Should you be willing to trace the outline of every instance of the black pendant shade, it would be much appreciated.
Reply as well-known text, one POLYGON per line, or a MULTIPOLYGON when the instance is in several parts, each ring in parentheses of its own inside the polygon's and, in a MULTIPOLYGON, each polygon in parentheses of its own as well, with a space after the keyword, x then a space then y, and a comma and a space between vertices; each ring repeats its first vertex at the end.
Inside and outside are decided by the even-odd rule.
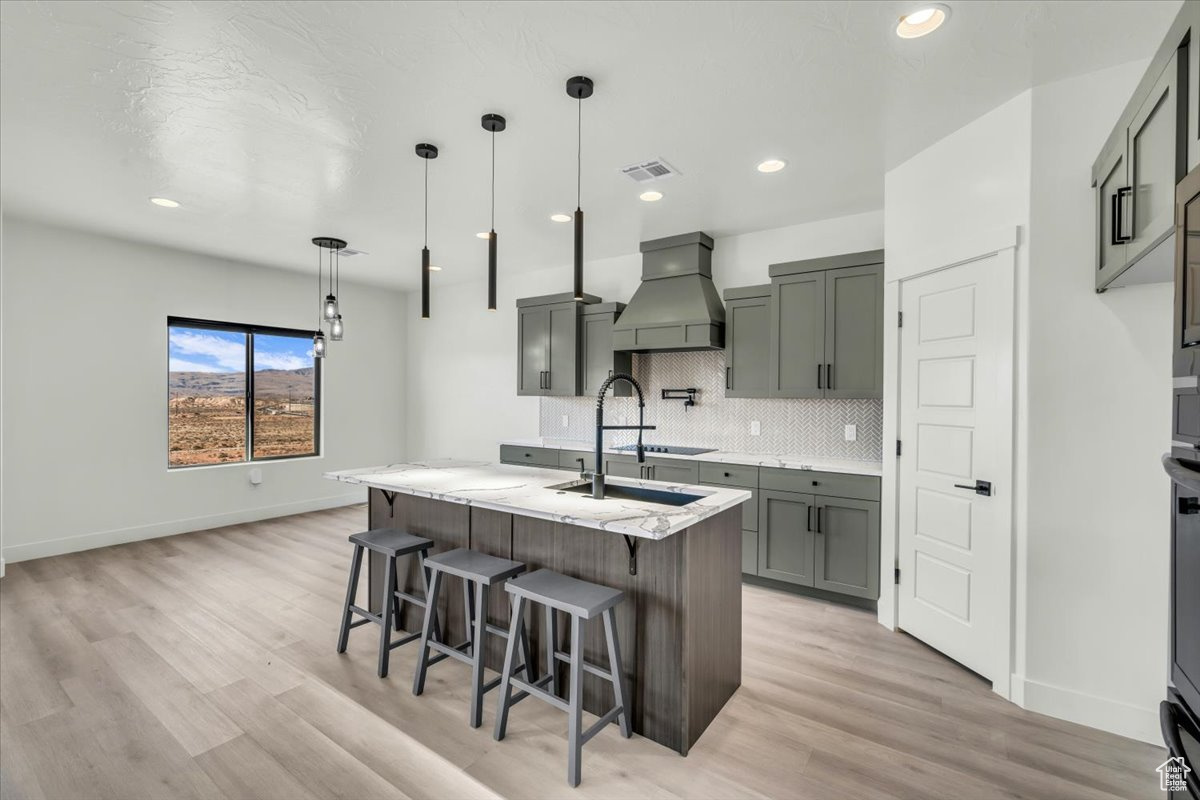
POLYGON ((494 214, 495 208, 495 134, 506 129, 506 121, 504 117, 496 114, 484 114, 481 119, 481 125, 483 129, 491 133, 492 162, 491 167, 491 227, 488 239, 488 310, 496 311, 497 277, 497 234, 495 230, 494 214))
POLYGON ((573 283, 574 299, 583 300, 583 214, 581 207, 581 120, 582 100, 591 96, 595 88, 592 80, 584 76, 576 76, 566 80, 566 93, 578 101, 577 118, 577 208, 574 215, 574 256, 573 283))
POLYGON ((418 156, 425 160, 424 213, 424 242, 422 250, 421 281, 422 319, 428 319, 430 315, 430 251, 428 247, 428 166, 430 160, 437 158, 439 149, 434 145, 427 143, 416 144, 415 151, 418 156))

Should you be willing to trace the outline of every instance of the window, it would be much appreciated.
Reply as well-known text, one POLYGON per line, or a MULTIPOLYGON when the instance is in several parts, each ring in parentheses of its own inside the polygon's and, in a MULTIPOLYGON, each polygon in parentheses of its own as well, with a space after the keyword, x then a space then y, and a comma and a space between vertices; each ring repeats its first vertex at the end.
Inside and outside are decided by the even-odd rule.
POLYGON ((168 464, 170 468, 310 456, 319 454, 320 361, 312 356, 312 332, 186 319, 168 318, 168 464))

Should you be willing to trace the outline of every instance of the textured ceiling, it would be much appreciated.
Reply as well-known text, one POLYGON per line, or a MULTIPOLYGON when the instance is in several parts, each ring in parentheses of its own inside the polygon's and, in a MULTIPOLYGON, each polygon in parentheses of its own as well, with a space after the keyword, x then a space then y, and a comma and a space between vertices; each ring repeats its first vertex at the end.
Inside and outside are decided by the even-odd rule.
POLYGON ((420 275, 422 161, 412 153, 417 141, 437 143, 443 155, 431 164, 429 242, 443 282, 483 276, 486 244, 473 235, 488 228, 489 137, 478 125, 484 111, 505 114, 510 128, 497 136, 497 213, 504 271, 569 263, 572 226, 549 222, 549 214, 575 208, 575 103, 564 94, 564 79, 580 72, 596 80, 596 94, 583 105, 583 194, 589 259, 634 252, 639 240, 699 229, 719 237, 880 208, 884 170, 1029 86, 1151 55, 1180 2, 950 2, 954 14, 943 29, 925 39, 902 41, 891 30, 908 2, 727 3, 721 2, 438 3, 332 2, 9 2, 0 3, 0 197, 7 212, 178 247, 302 270, 314 270, 313 234, 338 235, 371 254, 345 262, 346 276, 411 289, 420 275), (646 205, 621 165, 662 156, 683 174, 659 183, 664 200, 646 205), (790 161, 783 173, 762 176, 753 166, 767 156, 790 161), (171 212, 148 204, 151 194, 175 198, 184 206, 171 212))

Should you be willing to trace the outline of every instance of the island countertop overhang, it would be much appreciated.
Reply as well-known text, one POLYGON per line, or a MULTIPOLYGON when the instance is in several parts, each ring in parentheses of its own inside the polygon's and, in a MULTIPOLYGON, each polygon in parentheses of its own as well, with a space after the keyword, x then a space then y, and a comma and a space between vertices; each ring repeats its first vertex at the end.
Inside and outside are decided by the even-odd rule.
POLYGON ((751 491, 730 487, 698 486, 665 482, 605 477, 613 485, 646 487, 665 491, 702 495, 702 500, 678 507, 632 500, 607 499, 598 501, 584 494, 558 492, 550 488, 568 481, 562 470, 507 465, 481 461, 463 461, 447 459, 327 472, 325 478, 399 493, 554 521, 647 539, 660 540, 751 499, 751 491))

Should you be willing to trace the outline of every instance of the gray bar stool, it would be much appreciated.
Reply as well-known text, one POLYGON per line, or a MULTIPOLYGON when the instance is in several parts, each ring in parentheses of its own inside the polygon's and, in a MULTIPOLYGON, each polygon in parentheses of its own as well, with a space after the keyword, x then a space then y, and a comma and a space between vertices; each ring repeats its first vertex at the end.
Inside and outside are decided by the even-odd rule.
POLYGON ((388 676, 390 650, 421 637, 421 633, 410 633, 395 641, 391 640, 391 627, 400 632, 400 602, 405 601, 428 610, 426 599, 399 590, 397 576, 397 558, 415 553, 419 559, 426 597, 429 597, 428 572, 424 565, 429 549, 435 544, 430 540, 393 529, 375 529, 350 535, 349 540, 354 546, 347 592, 337 646, 337 653, 345 653, 350 629, 372 622, 381 626, 377 673, 380 678, 388 676), (364 550, 370 550, 382 554, 386 560, 380 602, 381 613, 377 615, 353 603, 356 597, 364 550), (364 617, 351 623, 352 615, 364 617))
MULTIPOLYGON (((489 586, 502 582, 526 570, 523 563, 461 548, 430 556, 424 562, 430 573, 429 594, 413 688, 414 695, 422 695, 428 667, 448 657, 464 662, 472 667, 472 686, 469 717, 470 727, 480 727, 482 720, 482 696, 500 684, 499 677, 485 684, 483 680, 484 661, 486 653, 486 634, 490 633, 504 637, 510 636, 508 630, 487 622, 488 614, 489 586), (437 598, 443 582, 443 574, 463 579, 464 611, 467 639, 457 647, 440 642, 435 635, 437 598)), ((523 632, 513 641, 520 641, 523 663, 520 668, 531 680, 528 636, 523 632)))
POLYGON ((616 630, 614 608, 625 597, 621 591, 569 577, 546 569, 540 569, 509 582, 505 588, 514 598, 509 640, 500 681, 500 696, 494 736, 497 741, 505 737, 509 708, 530 694, 568 713, 568 783, 577 787, 581 779, 582 746, 616 718, 622 735, 628 739, 631 735, 627 689, 621 667, 620 649, 616 630), (526 601, 545 605, 547 618, 547 660, 552 676, 555 659, 569 664, 569 698, 567 702, 542 687, 544 680, 534 683, 513 677, 514 642, 524 631, 523 613, 526 601), (585 671, 610 682, 614 688, 615 705, 586 731, 582 730, 583 675, 585 671), (596 617, 603 616, 609 663, 608 671, 583 660, 583 623, 596 617), (571 640, 569 652, 558 651, 554 634, 554 615, 556 609, 571 615, 571 640), (512 697, 513 686, 521 691, 512 697))

